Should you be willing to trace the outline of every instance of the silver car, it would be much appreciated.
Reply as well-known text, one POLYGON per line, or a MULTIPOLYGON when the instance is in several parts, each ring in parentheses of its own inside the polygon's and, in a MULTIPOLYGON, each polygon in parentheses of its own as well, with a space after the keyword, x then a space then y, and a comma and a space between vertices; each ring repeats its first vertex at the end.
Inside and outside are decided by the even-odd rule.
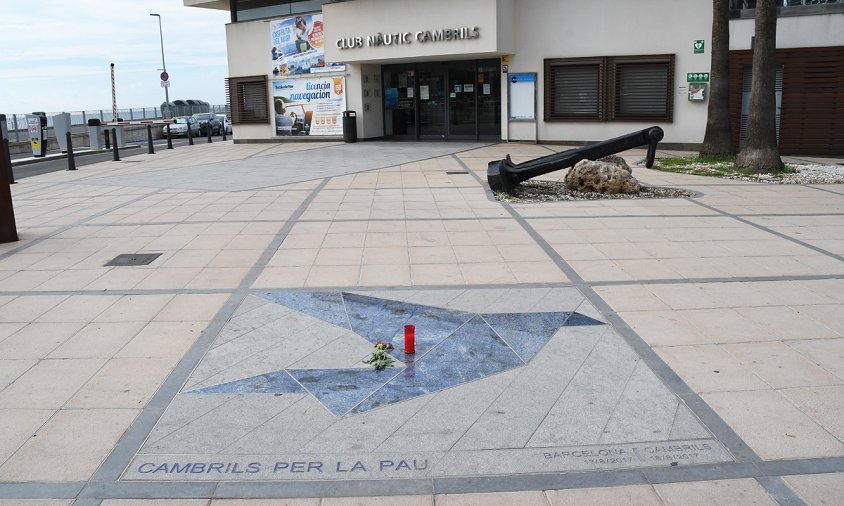
POLYGON ((231 134, 232 132, 232 125, 227 115, 223 114, 218 114, 217 116, 222 122, 224 126, 226 134, 231 134))
MULTIPOLYGON (((198 137, 200 132, 199 123, 193 118, 189 116, 182 116, 174 118, 175 123, 169 125, 171 137, 187 137, 189 128, 194 137, 198 137)), ((163 136, 166 137, 167 133, 167 124, 162 129, 163 136)))

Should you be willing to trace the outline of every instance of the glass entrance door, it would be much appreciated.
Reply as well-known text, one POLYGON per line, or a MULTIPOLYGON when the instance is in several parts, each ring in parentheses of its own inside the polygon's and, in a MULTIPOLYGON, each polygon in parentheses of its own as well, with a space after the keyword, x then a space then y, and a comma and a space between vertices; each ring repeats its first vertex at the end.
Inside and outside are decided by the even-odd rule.
POLYGON ((403 140, 432 139, 501 139, 501 93, 499 60, 457 61, 446 63, 395 64, 382 66, 384 107, 384 131, 386 137, 403 140))
POLYGON ((404 138, 415 141, 417 137, 416 120, 415 91, 415 72, 412 66, 385 66, 382 71, 383 79, 383 91, 385 111, 385 135, 396 138, 404 138))
POLYGON ((476 81, 475 62, 471 61, 450 62, 448 67, 449 97, 448 104, 449 126, 448 137, 454 139, 477 139, 476 81))
POLYGON ((445 87, 446 81, 446 66, 439 63, 418 64, 418 73, 419 95, 418 103, 419 109, 419 138, 433 139, 446 139, 446 104, 447 104, 445 87))
POLYGON ((501 93, 500 62, 496 60, 483 60, 478 62, 477 81, 477 101, 478 139, 501 139, 501 93))

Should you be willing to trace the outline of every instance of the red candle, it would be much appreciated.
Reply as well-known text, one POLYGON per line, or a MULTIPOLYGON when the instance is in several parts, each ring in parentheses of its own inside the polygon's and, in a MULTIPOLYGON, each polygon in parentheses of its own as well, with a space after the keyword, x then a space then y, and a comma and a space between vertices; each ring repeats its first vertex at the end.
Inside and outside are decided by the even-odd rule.
POLYGON ((405 333, 405 348, 404 350, 405 354, 415 354, 415 325, 405 325, 404 329, 405 333))

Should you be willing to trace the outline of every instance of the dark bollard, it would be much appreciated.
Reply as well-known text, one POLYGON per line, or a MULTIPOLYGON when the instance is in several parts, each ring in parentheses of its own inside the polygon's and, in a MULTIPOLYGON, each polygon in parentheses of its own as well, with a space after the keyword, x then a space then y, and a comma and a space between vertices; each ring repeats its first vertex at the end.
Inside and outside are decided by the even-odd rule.
POLYGON ((9 141, 8 139, 2 139, 2 155, 5 159, 7 164, 8 170, 8 176, 10 184, 15 184, 16 182, 14 177, 14 173, 10 156, 9 141))
MULTIPOLYGON (((7 175, 10 174, 11 167, 6 156, 0 156, 0 243, 14 242, 19 240, 17 232, 13 205, 10 186, 6 184, 7 175)), ((2 142, 4 149, 6 144, 2 142)))
POLYGON ((227 131, 226 125, 223 125, 221 129, 222 133, 222 141, 226 141, 227 140, 226 135, 226 129, 227 131))
POLYGON ((147 124, 148 149, 148 154, 155 154, 153 142, 152 127, 152 126, 147 124))
POLYGON ((194 145, 193 137, 192 128, 190 123, 188 123, 187 135, 188 137, 189 145, 194 145))
POLYGON ((207 125, 207 141, 208 143, 212 143, 212 127, 210 121, 209 121, 207 125))
POLYGON ((77 170, 73 150, 72 141, 72 137, 70 132, 66 132, 67 154, 68 167, 67 171, 73 171, 77 170))
POLYGON ((173 149, 171 133, 170 128, 170 124, 167 124, 166 128, 167 136, 167 149, 173 149))
POLYGON ((117 142, 116 128, 112 128, 112 137, 114 142, 112 143, 113 153, 113 161, 120 161, 119 153, 118 148, 117 142))
POLYGON ((573 166, 582 160, 594 160, 644 145, 648 145, 648 150, 646 158, 646 167, 652 167, 658 142, 665 136, 661 127, 655 126, 646 129, 603 141, 527 161, 520 164, 513 164, 508 154, 504 160, 493 161, 488 163, 488 184, 493 191, 509 192, 522 182, 534 177, 573 166))
POLYGON ((105 145, 106 150, 107 150, 111 149, 110 138, 109 132, 107 128, 103 130, 104 135, 105 145))

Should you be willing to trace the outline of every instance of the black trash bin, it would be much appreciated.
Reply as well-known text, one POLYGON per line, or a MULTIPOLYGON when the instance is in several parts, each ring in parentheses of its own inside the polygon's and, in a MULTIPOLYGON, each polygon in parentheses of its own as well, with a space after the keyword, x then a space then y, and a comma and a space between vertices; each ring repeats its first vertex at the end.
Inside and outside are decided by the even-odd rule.
POLYGON ((355 111, 348 110, 343 112, 342 126, 343 128, 343 138, 345 143, 355 143, 357 140, 356 115, 355 111))

